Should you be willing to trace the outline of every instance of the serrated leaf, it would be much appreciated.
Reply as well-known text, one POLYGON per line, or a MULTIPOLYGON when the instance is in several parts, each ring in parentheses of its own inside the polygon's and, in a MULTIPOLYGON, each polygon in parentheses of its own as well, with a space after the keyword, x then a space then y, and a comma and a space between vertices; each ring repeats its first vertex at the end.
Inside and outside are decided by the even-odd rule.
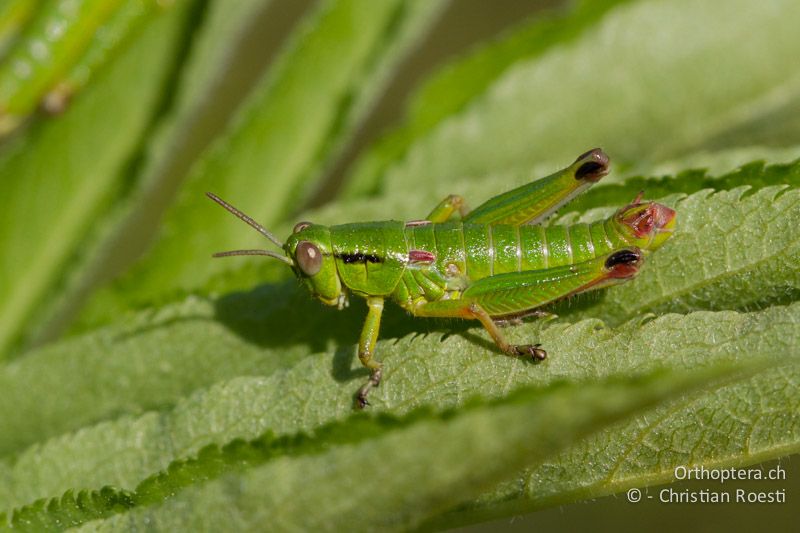
POLYGON ((711 175, 702 167, 686 167, 695 169, 681 171, 674 175, 657 178, 636 176, 599 186, 589 194, 583 195, 570 204, 564 211, 575 212, 583 212, 596 207, 617 207, 628 204, 639 192, 645 192, 645 199, 659 199, 676 193, 688 195, 707 189, 719 191, 729 190, 745 186, 755 190, 771 186, 785 185, 795 187, 800 186, 800 161, 783 164, 766 165, 762 159, 744 164, 731 172, 711 175))
MULTIPOLYGON (((656 166, 655 170, 636 173, 617 172, 568 204, 562 210, 567 216, 554 219, 556 223, 572 223, 579 218, 576 214, 596 207, 617 208, 628 203, 642 190, 646 199, 657 200, 676 193, 688 195, 704 189, 727 190, 747 185, 755 189, 780 185, 800 186, 800 161, 791 161, 798 152, 794 149, 788 153, 779 153, 767 164, 763 159, 742 161, 742 156, 755 153, 726 152, 688 160, 697 164, 681 167, 676 162, 656 166), (708 172, 707 167, 713 167, 717 172, 708 172), (671 175, 661 169, 673 170, 671 175), (780 163, 786 157, 790 162, 780 163)), ((499 193, 543 177, 549 171, 525 169, 491 174, 481 181, 461 181, 454 184, 431 182, 412 191, 386 191, 372 198, 343 200, 303 214, 300 219, 331 225, 349 221, 368 221, 382 219, 412 219, 422 217, 441 199, 452 193, 462 194, 469 206, 476 206, 499 193)), ((291 226, 278 227, 284 232, 291 231, 291 226)))
POLYGON ((4 146, 0 158, 0 178, 4 183, 4 207, 0 213, 0 250, 0 356, 4 357, 36 307, 59 282, 63 269, 90 229, 94 217, 103 211, 120 184, 120 174, 137 144, 159 99, 159 93, 168 74, 181 33, 184 13, 182 9, 172 9, 154 19, 137 39, 76 98, 66 113, 59 117, 34 123, 27 131, 4 146), (140 76, 141 71, 152 72, 147 76, 140 76))
MULTIPOLYGON (((474 330, 442 340, 437 335, 380 342, 378 352, 386 365, 385 382, 372 395, 373 410, 401 414, 426 404, 440 409, 458 406, 469 396, 502 397, 522 386, 545 386, 561 380, 584 382, 612 376, 632 377, 666 367, 696 371, 718 364, 735 364, 761 358, 782 362, 800 346, 800 303, 785 308, 775 307, 756 313, 697 313, 684 316, 668 315, 643 324, 634 321, 616 329, 605 329, 597 319, 543 327, 537 323, 507 330, 511 342, 541 342, 550 351, 551 359, 539 366, 497 354, 484 333, 474 330)), ((354 391, 366 379, 349 346, 301 359, 266 377, 225 378, 212 367, 214 361, 195 361, 206 375, 216 376, 219 383, 178 402, 174 409, 108 421, 29 449, 4 465, 0 490, 0 509, 14 507, 44 497, 55 497, 69 489, 90 489, 109 484, 132 490, 138 482, 178 458, 194 455, 206 444, 222 445, 236 438, 253 438, 270 429, 277 437, 299 431, 312 431, 320 425, 343 418, 352 412, 354 391)), ((135 392, 142 388, 138 402, 152 402, 145 376, 128 375, 127 388, 99 381, 95 386, 120 388, 120 398, 136 401, 135 392)), ((198 379, 187 363, 185 368, 175 368, 170 390, 158 393, 163 397, 176 392, 182 378, 187 382, 198 379)), ((129 350, 103 364, 118 368, 121 363, 141 367, 141 357, 129 362, 127 358, 137 355, 129 350)), ((214 330, 207 336, 196 330, 198 347, 207 342, 213 352, 220 343, 214 330)), ((82 405, 82 416, 107 412, 108 405, 82 405)), ((276 351, 268 349, 248 355, 254 366, 276 351)), ((83 371, 84 387, 91 386, 93 367, 86 365, 83 371)), ((42 417, 32 405, 25 420, 42 417)), ((77 416, 60 406, 63 417, 73 419, 77 416)), ((11 393, 10 401, 25 396, 11 393)))
MULTIPOLYGON (((723 176, 734 171, 735 169, 759 162, 765 162, 769 164, 782 163, 789 163, 797 160, 800 156, 800 146, 793 145, 777 148, 754 145, 752 146, 730 148, 710 151, 706 150, 692 153, 666 161, 655 163, 642 161, 642 165, 635 164, 620 177, 624 180, 632 176, 644 176, 677 175, 689 169, 703 169, 713 176, 723 176)), ((609 184, 609 178, 615 178, 613 174, 600 183, 609 184)))
MULTIPOLYGON (((558 384, 542 389, 522 389, 497 401, 474 401, 457 410, 438 414, 428 410, 416 411, 401 419, 356 417, 341 423, 321 427, 313 438, 295 437, 274 440, 267 436, 250 443, 233 443, 222 450, 205 449, 196 460, 173 464, 167 472, 143 482, 133 494, 120 493, 123 498, 107 498, 119 508, 121 522, 130 528, 140 521, 156 528, 191 528, 196 516, 205 529, 224 527, 218 520, 229 522, 232 510, 238 517, 237 529, 251 529, 268 522, 273 529, 303 528, 337 530, 343 527, 408 528, 436 510, 446 509, 522 466, 540 461, 575 438, 626 414, 730 371, 730 367, 719 367, 698 375, 660 373, 594 384, 558 384), (118 499, 147 505, 166 501, 164 505, 125 512, 118 499), (223 479, 205 484, 197 483, 227 473, 223 479), (314 512, 300 512, 313 503, 314 512), (232 482, 241 487, 229 494, 232 482), (424 471, 426 483, 419 485, 424 471), (371 506, 361 504, 368 498, 371 506)), ((31 520, 48 513, 37 506, 17 513, 31 520)), ((90 527, 118 528, 121 524, 112 518, 107 524, 96 523, 90 527)), ((105 510, 89 507, 87 516, 105 510)))
MULTIPOLYGON (((800 6, 791 0, 754 3, 738 0, 721 11, 709 3, 655 0, 619 6, 573 43, 526 62, 518 62, 495 81, 483 95, 462 112, 453 114, 428 134, 417 138, 403 158, 394 160, 384 179, 384 190, 413 189, 429 181, 470 177, 479 178, 493 172, 543 161, 570 161, 578 150, 600 145, 621 162, 666 159, 701 147, 706 140, 798 98, 800 80, 794 70, 785 67, 800 42, 794 28, 800 20, 800 6), (754 26, 764 31, 756 37, 751 30, 754 26)), ((747 142, 745 129, 737 144, 747 142)), ((797 138, 782 141, 797 143, 797 138)))
POLYGON ((472 503, 433 519, 425 525, 427 530, 486 520, 510 513, 524 513, 544 507, 621 492, 629 488, 674 482, 677 467, 716 469, 738 467, 800 452, 800 365, 782 365, 739 382, 727 384, 708 394, 691 396, 675 402, 669 402, 646 414, 604 429, 535 468, 525 470, 472 503))

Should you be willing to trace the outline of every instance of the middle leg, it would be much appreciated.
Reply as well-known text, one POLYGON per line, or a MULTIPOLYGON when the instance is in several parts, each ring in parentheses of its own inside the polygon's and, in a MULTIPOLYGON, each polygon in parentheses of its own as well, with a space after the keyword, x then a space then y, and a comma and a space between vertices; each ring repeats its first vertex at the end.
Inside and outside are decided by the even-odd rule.
POLYGON ((384 299, 381 297, 367 297, 368 313, 359 340, 358 355, 362 365, 371 370, 371 374, 368 380, 359 390, 357 394, 357 407, 363 408, 368 405, 367 397, 370 390, 379 385, 382 377, 382 364, 373 358, 379 332, 382 313, 384 305, 384 299))

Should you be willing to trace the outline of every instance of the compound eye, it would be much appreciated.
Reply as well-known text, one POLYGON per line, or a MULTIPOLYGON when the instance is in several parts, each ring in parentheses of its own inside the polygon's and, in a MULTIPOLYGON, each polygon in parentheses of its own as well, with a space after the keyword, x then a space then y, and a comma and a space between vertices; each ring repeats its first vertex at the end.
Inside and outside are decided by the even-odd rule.
POLYGON ((297 233, 310 226, 311 226, 311 222, 301 221, 296 224, 293 229, 293 233, 297 233))
POLYGON ((319 248, 314 244, 308 241, 300 241, 296 248, 295 258, 298 265, 302 272, 308 276, 314 276, 320 271, 322 264, 322 254, 319 248))

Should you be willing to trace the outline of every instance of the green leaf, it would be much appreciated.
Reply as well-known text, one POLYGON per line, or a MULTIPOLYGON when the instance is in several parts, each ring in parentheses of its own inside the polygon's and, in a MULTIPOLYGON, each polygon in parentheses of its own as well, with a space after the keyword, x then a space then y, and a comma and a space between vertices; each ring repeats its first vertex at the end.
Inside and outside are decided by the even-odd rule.
POLYGON ((92 316, 104 316, 132 301, 148 302, 165 291, 197 288, 225 266, 207 259, 212 252, 257 242, 255 235, 208 201, 204 193, 212 190, 269 227, 300 205, 318 177, 343 147, 386 80, 391 68, 441 10, 443 2, 390 0, 376 4, 362 0, 323 1, 294 34, 290 43, 237 115, 230 128, 194 166, 177 199, 165 215, 160 237, 149 254, 126 279, 100 294, 88 311, 84 322, 92 322, 92 316))
POLYGON ((9 46, 22 27, 32 14, 37 6, 38 0, 7 0, 0 8, 0 59, 4 58, 9 46))
MULTIPOLYGON (((522 389, 497 401, 471 401, 459 409, 438 413, 419 409, 404 417, 355 417, 319 428, 311 439, 303 435, 274 439, 269 433, 252 442, 233 442, 220 450, 214 446, 201 451, 197 459, 172 464, 168 471, 143 481, 134 492, 104 498, 121 513, 132 505, 166 504, 152 508, 144 507, 118 517, 130 528, 139 522, 167 529, 191 527, 193 517, 199 517, 203 526, 213 529, 215 520, 227 521, 231 510, 238 508, 239 528, 268 523, 274 528, 338 529, 345 525, 359 529, 366 527, 410 527, 432 512, 447 508, 499 480, 522 466, 538 462, 574 439, 640 408, 730 372, 730 366, 706 370, 703 376, 661 372, 636 378, 578 385, 557 384, 543 389, 522 389), (228 473, 224 478, 204 485, 198 482, 228 473), (312 504, 315 512, 301 512, 312 504), (240 488, 230 493, 233 482, 240 488)), ((16 512, 17 524, 31 526, 41 516, 55 526, 51 513, 62 517, 66 495, 43 510, 41 504, 16 512)), ((86 518, 110 513, 100 505, 87 506, 86 518)), ((118 528, 120 524, 114 519, 91 527, 118 528)), ((80 517, 72 516, 71 526, 81 522, 80 517)))
MULTIPOLYGON (((284 363, 280 371, 276 360, 283 348, 249 348, 249 353, 238 354, 246 342, 211 328, 193 327, 195 360, 169 359, 152 345, 177 336, 180 342, 190 333, 167 319, 163 332, 135 350, 136 338, 101 357, 85 358, 74 362, 81 372, 65 373, 57 383, 42 383, 53 402, 42 406, 27 399, 37 391, 10 391, 7 400, 19 413, 17 425, 52 415, 55 403, 61 418, 86 425, 92 418, 108 417, 109 409, 131 409, 154 402, 152 395, 160 396, 163 412, 151 412, 98 424, 33 447, 5 463, 0 490, 0 509, 18 506, 43 497, 55 497, 68 490, 92 489, 108 484, 130 489, 153 472, 163 469, 175 459, 196 454, 205 444, 224 444, 236 438, 255 438, 268 429, 278 436, 315 429, 319 425, 347 417, 353 408, 353 394, 366 377, 349 346, 284 363), (240 360, 216 370, 220 348, 240 360), (141 368, 157 356, 162 360, 157 373, 144 374, 141 368), (93 390, 92 394, 72 398, 57 395, 60 390, 93 390), (212 387, 183 398, 192 388, 213 383, 212 387), (169 377, 168 390, 160 391, 157 385, 169 377), (241 378, 229 377, 237 362, 241 378), (263 377, 255 377, 259 363, 264 365, 263 377)), ((550 358, 540 366, 498 354, 484 331, 471 330, 442 339, 437 335, 379 342, 378 352, 386 367, 384 383, 371 395, 372 410, 402 414, 420 406, 459 407, 470 396, 501 397, 520 387, 549 385, 562 380, 582 382, 613 376, 632 377, 666 367, 698 371, 716 364, 738 364, 761 358, 782 362, 800 343, 800 303, 785 308, 773 307, 759 313, 703 312, 684 316, 668 315, 645 323, 631 322, 616 329, 606 329, 599 320, 586 320, 575 324, 531 325, 505 330, 512 342, 541 342, 550 351, 550 358)), ((2 435, 22 433, 18 427, 11 426, 2 435)))
MULTIPOLYGON (((677 193, 688 195, 707 189, 723 191, 745 186, 757 190, 765 187, 785 185, 796 187, 800 186, 800 160, 791 163, 767 165, 762 161, 755 161, 744 165, 731 172, 711 175, 701 167, 694 170, 681 171, 675 175, 658 178, 637 176, 599 186, 589 194, 584 195, 578 198, 568 206, 569 212, 583 212, 595 207, 618 207, 631 201, 639 192, 644 191, 646 199, 658 199, 677 193)), ((570 218, 568 214, 559 221, 563 223, 570 218)))
POLYGON ((527 513, 542 508, 622 492, 627 489, 676 481, 675 467, 736 468, 800 452, 800 365, 780 366, 739 382, 726 384, 708 394, 690 396, 671 402, 632 420, 619 423, 601 431, 536 467, 524 470, 471 503, 429 521, 424 528, 431 530, 488 520, 498 516, 527 513))
MULTIPOLYGON (((571 161, 582 149, 600 145, 619 162, 666 159, 704 146, 706 141, 798 99, 800 84, 793 69, 786 68, 800 43, 800 36, 794 29, 800 21, 800 5, 790 0, 756 3, 740 0, 727 4, 724 11, 709 3, 655 0, 618 6, 576 41, 527 61, 519 61, 497 78, 481 97, 416 140, 402 158, 392 160, 383 180, 383 190, 412 190, 428 182, 468 177, 478 180, 493 172, 545 162, 571 161)), ((747 128, 736 140, 737 144, 747 143, 747 128)), ((782 143, 797 143, 797 136, 782 139, 782 143)))
POLYGON ((51 296, 71 258, 91 229, 92 222, 105 209, 120 185, 120 174, 138 143, 160 98, 159 94, 171 67, 182 30, 185 12, 181 9, 173 9, 153 19, 146 29, 78 96, 63 116, 33 123, 27 131, 4 146, 0 158, 0 178, 4 183, 4 207, 0 213, 0 248, 3 252, 0 262, 0 358, 5 355, 24 329, 36 306, 51 296), (142 77, 143 70, 151 74, 142 77))
POLYGON ((568 164, 582 149, 601 144, 615 160, 615 172, 553 220, 557 223, 605 217, 640 191, 678 209, 678 232, 663 248, 648 256, 641 276, 628 284, 571 301, 556 309, 560 317, 502 330, 512 343, 541 342, 550 355, 541 365, 503 356, 477 322, 418 319, 388 305, 376 351, 386 370, 368 413, 353 413, 354 393, 368 376, 353 353, 365 312, 360 297, 343 312, 319 305, 283 265, 254 258, 212 262, 210 252, 248 246, 259 236, 201 197, 208 188, 218 192, 285 237, 302 205, 341 157, 407 49, 419 43, 445 2, 338 0, 320 1, 286 43, 272 67, 210 149, 187 148, 198 117, 217 111, 213 91, 252 14, 269 0, 248 0, 233 8, 213 1, 183 4, 183 11, 153 22, 162 29, 120 56, 139 78, 112 65, 63 117, 42 118, 0 148, 0 170, 14 162, 28 182, 11 182, 0 245, 6 266, 19 277, 0 285, 30 295, 7 328, 17 351, 58 331, 44 325, 47 311, 58 308, 65 324, 87 292, 130 263, 166 208, 166 223, 150 254, 120 282, 97 295, 74 335, 0 363, 0 509, 0 524, 32 529, 312 529, 439 529, 671 480, 676 465, 741 466, 799 451, 800 317, 797 228, 800 216, 800 164, 797 160, 800 79, 792 69, 800 10, 788 0, 755 4, 737 0, 726 10, 682 0, 584 2, 570 14, 525 23, 434 75, 414 100, 407 121, 361 158, 349 198, 302 215, 319 223, 420 218, 447 194, 461 193, 471 205, 568 164), (133 108, 83 104, 81 99, 125 79, 133 108), (187 181, 171 204, 183 170, 199 153, 187 181), (351 197, 378 186, 383 191, 366 199, 351 197), (116 116, 136 118, 102 129, 116 116), (19 227, 35 216, 32 230, 19 227))
MULTIPOLYGON (((284 306, 311 314, 320 310, 317 304, 291 287, 266 288, 255 295, 265 299, 239 297, 250 305, 244 307, 224 298, 216 307, 212 302, 195 298, 123 319, 119 324, 33 351, 23 358, 0 367, 0 413, 0 453, 6 454, 55 435, 125 413, 136 413, 172 404, 194 390, 233 376, 267 373, 308 353, 312 348, 292 346, 312 340, 312 329, 302 330, 294 324, 302 324, 301 315, 288 312, 284 306), (267 334, 253 343, 248 340, 259 330, 267 334), (262 325, 271 324, 286 334, 281 336, 262 325), (258 343, 271 343, 275 350, 263 350, 258 343), (277 308, 269 309, 276 299, 282 304, 277 308), (235 316, 231 316, 231 308, 241 308, 235 316)), ((316 313, 317 319, 309 323, 309 328, 324 323, 331 315, 316 313)), ((325 344, 316 346, 317 350, 325 349, 325 344)))

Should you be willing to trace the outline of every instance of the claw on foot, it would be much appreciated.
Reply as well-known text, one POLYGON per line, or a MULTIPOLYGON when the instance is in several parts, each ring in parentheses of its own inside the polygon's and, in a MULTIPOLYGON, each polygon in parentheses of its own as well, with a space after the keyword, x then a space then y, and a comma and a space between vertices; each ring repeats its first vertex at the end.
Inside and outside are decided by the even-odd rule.
POLYGON ((541 361, 545 360, 547 355, 546 351, 540 348, 541 344, 536 344, 532 345, 516 345, 512 347, 514 352, 516 355, 525 356, 530 358, 534 361, 541 361))
POLYGON ((379 386, 382 375, 382 369, 379 368, 374 370, 366 383, 358 391, 356 399, 356 407, 363 410, 366 406, 370 405, 367 399, 369 392, 372 388, 379 386))
POLYGON ((366 393, 359 390, 359 392, 356 401, 356 407, 359 409, 363 409, 370 405, 366 398, 366 393))

